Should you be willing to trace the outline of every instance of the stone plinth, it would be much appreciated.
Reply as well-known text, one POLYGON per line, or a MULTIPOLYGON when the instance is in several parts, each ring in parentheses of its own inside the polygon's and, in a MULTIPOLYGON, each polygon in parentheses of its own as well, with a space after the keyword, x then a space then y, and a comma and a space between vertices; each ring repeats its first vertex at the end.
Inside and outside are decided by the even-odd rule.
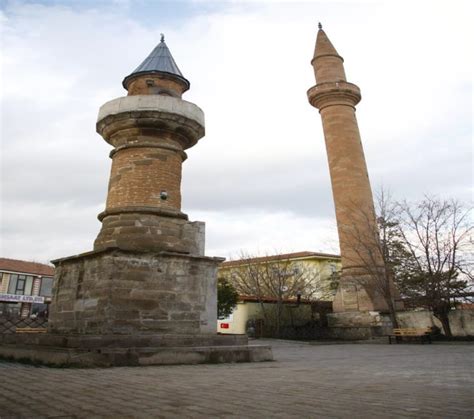
POLYGON ((110 248, 102 251, 96 251, 54 261, 56 268, 56 279, 49 321, 50 333, 85 334, 126 334, 149 333, 169 333, 184 334, 215 333, 217 329, 216 312, 217 312, 216 279, 217 266, 223 259, 166 252, 159 253, 130 251, 110 248))
POLYGON ((141 252, 110 248, 102 251, 94 251, 54 261, 56 268, 56 278, 47 334, 21 335, 0 335, 0 356, 20 360, 26 360, 53 365, 88 367, 94 366, 149 365, 268 361, 273 359, 270 346, 250 346, 246 335, 217 335, 216 269, 222 259, 168 252, 141 252))
POLYGON ((333 338, 347 340, 363 340, 388 335, 392 329, 392 325, 388 316, 376 311, 353 311, 349 312, 344 312, 332 313, 327 315, 328 323, 328 337, 333 338))

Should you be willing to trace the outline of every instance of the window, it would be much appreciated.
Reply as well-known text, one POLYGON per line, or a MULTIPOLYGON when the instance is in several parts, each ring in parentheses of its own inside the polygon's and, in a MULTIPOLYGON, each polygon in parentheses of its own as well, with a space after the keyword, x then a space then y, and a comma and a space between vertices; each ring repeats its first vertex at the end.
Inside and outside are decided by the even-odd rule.
POLYGON ((25 284, 26 280, 25 276, 19 275, 21 276, 18 276, 15 292, 15 294, 20 295, 24 295, 25 289, 25 284))
POLYGON ((24 291, 24 295, 31 295, 32 293, 33 284, 34 278, 33 276, 27 276, 26 279, 24 291))
POLYGON ((43 277, 41 281, 41 286, 39 295, 42 296, 50 297, 52 296, 53 278, 51 277, 43 277))
POLYGON ((19 317, 20 315, 21 307, 21 303, 13 303, 15 304, 9 303, 0 303, 0 316, 3 317, 9 318, 10 317, 19 317))
POLYGON ((15 294, 17 284, 18 276, 17 274, 11 274, 10 277, 9 285, 8 290, 8 294, 15 294))
POLYGON ((8 294, 25 295, 31 295, 33 283, 33 276, 21 275, 15 274, 10 275, 10 280, 8 290, 8 294))

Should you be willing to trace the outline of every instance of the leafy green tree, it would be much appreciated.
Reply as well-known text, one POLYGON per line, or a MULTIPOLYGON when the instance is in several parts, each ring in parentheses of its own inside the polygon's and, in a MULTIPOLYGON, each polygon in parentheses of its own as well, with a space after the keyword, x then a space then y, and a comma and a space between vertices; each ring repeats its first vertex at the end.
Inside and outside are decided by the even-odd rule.
POLYGON ((235 289, 233 285, 224 278, 218 278, 217 289, 217 315, 219 319, 222 319, 229 316, 233 311, 237 304, 239 295, 235 289))

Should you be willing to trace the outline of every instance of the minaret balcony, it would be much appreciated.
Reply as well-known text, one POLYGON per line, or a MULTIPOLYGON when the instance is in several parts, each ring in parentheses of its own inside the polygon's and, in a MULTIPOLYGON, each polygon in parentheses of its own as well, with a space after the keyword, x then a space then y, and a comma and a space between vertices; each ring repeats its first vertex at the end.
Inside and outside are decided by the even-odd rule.
POLYGON ((100 108, 96 128, 97 132, 110 144, 117 148, 138 145, 145 143, 159 143, 161 138, 160 132, 165 132, 178 142, 183 150, 192 147, 205 133, 204 112, 194 104, 175 97, 160 95, 135 95, 117 98, 106 103, 100 108))
POLYGON ((361 93, 359 87, 354 84, 340 80, 342 81, 328 82, 318 84, 309 89, 307 93, 310 104, 320 110, 328 106, 341 105, 354 107, 361 99, 361 93))

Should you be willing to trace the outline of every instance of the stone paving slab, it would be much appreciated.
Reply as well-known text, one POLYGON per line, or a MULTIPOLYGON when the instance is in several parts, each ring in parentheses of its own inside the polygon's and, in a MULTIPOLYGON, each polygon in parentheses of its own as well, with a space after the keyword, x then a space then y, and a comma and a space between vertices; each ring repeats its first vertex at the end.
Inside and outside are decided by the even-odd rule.
POLYGON ((32 366, 0 361, 0 418, 225 418, 474 418, 474 396, 473 345, 413 344, 387 345, 354 344, 338 345, 314 345, 282 341, 260 340, 259 343, 272 344, 276 361, 263 363, 177 366, 125 367, 98 369, 64 369, 32 366))

